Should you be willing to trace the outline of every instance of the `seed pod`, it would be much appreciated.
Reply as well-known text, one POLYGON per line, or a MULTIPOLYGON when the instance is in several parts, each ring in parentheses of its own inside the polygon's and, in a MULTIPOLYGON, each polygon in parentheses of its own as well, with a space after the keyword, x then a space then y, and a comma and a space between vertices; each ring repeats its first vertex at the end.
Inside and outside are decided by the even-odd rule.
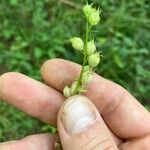
POLYGON ((93 54, 89 57, 88 62, 90 67, 92 68, 96 67, 99 63, 100 61, 100 57, 99 53, 94 53, 96 54, 93 54))
POLYGON ((92 8, 91 5, 87 4, 83 7, 83 10, 84 14, 87 18, 91 12, 92 8))
POLYGON ((95 12, 97 10, 94 8, 92 8, 90 13, 95 12))
POLYGON ((72 44, 72 45, 74 48, 75 49, 80 51, 83 50, 84 46, 84 42, 82 41, 83 40, 77 37, 75 37, 70 40, 72 44))
POLYGON ((89 41, 87 44, 87 53, 88 55, 92 55, 96 50, 96 47, 94 41, 92 40, 93 41, 89 41))
POLYGON ((92 81, 93 77, 92 73, 88 71, 87 71, 83 73, 82 80, 82 85, 86 86, 87 85, 92 81))
POLYGON ((89 16, 89 23, 92 25, 90 26, 94 26, 99 23, 100 19, 100 10, 98 8, 98 10, 91 12, 89 16))
POLYGON ((63 93, 65 97, 70 97, 71 95, 71 91, 69 87, 67 86, 65 86, 64 90, 63 88, 63 93))
POLYGON ((86 65, 84 68, 84 72, 87 71, 91 71, 91 69, 89 65, 86 65))
POLYGON ((72 85, 71 86, 71 95, 74 95, 75 93, 75 91, 77 87, 77 81, 74 81, 72 85))

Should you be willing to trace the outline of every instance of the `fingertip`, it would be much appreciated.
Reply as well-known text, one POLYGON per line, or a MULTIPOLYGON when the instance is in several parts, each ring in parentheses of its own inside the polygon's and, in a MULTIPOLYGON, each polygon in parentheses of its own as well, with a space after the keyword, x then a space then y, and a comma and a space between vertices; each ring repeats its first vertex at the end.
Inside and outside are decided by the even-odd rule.
POLYGON ((75 95, 66 100, 64 104, 61 107, 59 111, 57 123, 59 131, 60 138, 64 149, 73 149, 71 150, 78 149, 95 149, 93 148, 100 149, 104 149, 108 147, 115 148, 116 148, 115 144, 111 135, 102 118, 99 113, 99 112, 96 107, 87 97, 79 95, 75 95), (103 143, 104 140, 104 145, 103 143))
POLYGON ((18 77, 22 74, 21 73, 15 72, 9 72, 2 74, 0 77, 0 87, 4 87, 2 88, 0 88, 0 98, 3 99, 4 99, 5 96, 1 93, 4 93, 4 90, 6 93, 5 89, 6 90, 8 86, 9 88, 11 84, 16 82, 14 81, 19 78, 18 77))
POLYGON ((41 67, 41 72, 44 73, 42 72, 48 70, 46 69, 51 67, 52 69, 53 65, 55 67, 58 65, 63 64, 70 61, 59 58, 52 58, 54 59, 50 59, 46 61, 45 61, 41 67))
POLYGON ((81 132, 85 129, 90 125, 95 122, 98 117, 99 117, 99 113, 98 111, 92 102, 86 97, 82 95, 76 95, 69 98, 64 102, 59 111, 58 118, 58 124, 62 124, 64 129, 67 134, 69 134, 81 132))
POLYGON ((60 91, 62 91, 64 87, 64 86, 69 84, 75 79, 79 76, 80 70, 80 65, 77 64, 63 59, 52 59, 47 61, 42 65, 41 69, 41 73, 43 78, 45 82, 54 88, 60 91), (57 77, 61 77, 64 80, 60 80, 60 78, 57 81, 56 79, 57 77))
POLYGON ((64 99, 64 97, 61 93, 54 89, 50 87, 23 74, 15 72, 4 73, 0 78, 0 98, 8 103, 21 110, 34 117, 38 118, 43 121, 47 123, 50 123, 54 125, 56 124, 56 116, 59 108, 64 99))
POLYGON ((50 59, 45 61, 41 67, 41 71, 44 71, 48 65, 52 65, 52 64, 56 65, 61 59, 55 58, 54 59, 50 59))
POLYGON ((7 80, 8 79, 12 79, 10 78, 15 77, 21 74, 22 73, 14 72, 9 72, 5 73, 1 75, 0 76, 0 80, 1 82, 7 80))

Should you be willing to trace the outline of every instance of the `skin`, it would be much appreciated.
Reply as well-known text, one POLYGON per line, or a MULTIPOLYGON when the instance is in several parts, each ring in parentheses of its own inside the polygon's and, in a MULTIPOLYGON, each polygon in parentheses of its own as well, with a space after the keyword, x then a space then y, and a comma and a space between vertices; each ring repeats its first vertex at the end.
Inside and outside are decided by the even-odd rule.
MULTIPOLYGON (((0 98, 10 104, 24 112, 32 116, 37 118, 42 121, 53 125, 57 125, 59 129, 59 133, 63 144, 64 150, 68 150, 71 146, 71 150, 86 149, 92 149, 96 150, 103 149, 103 137, 98 135, 97 131, 101 131, 101 133, 109 139, 105 144, 107 149, 136 150, 148 150, 150 146, 150 114, 130 93, 120 86, 96 74, 95 75, 93 80, 88 87, 85 96, 89 98, 89 105, 95 110, 98 121, 93 127, 90 127, 80 134, 76 135, 68 135, 64 130, 62 126, 61 117, 64 108, 67 102, 63 103, 65 99, 62 93, 63 88, 66 84, 70 84, 74 79, 78 77, 81 67, 80 65, 65 60, 59 59, 52 59, 44 63, 41 69, 41 73, 44 80, 46 84, 41 83, 26 76, 22 74, 12 72, 3 74, 0 78, 0 98), (86 139, 81 138, 83 134, 88 135, 86 139), (87 141, 91 143, 87 147, 86 145, 87 141), (68 143, 64 142, 69 136, 68 143), (93 140, 92 142, 92 138, 97 139, 99 141, 93 140), (80 144, 84 143, 85 147, 80 144), (58 112, 61 105, 59 113, 58 112), (94 146, 97 144, 99 146, 94 146), (71 145, 75 145, 74 147, 71 145)), ((39 134, 37 135, 32 135, 20 140, 9 143, 4 143, 0 144, 0 149, 3 150, 23 150, 27 148, 29 150, 54 150, 54 143, 56 136, 51 134, 39 134)))

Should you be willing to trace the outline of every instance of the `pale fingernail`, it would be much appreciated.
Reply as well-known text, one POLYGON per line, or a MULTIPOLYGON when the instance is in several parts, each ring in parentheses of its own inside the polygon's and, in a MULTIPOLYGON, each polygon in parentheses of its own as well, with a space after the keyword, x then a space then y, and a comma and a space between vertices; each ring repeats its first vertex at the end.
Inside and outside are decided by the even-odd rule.
POLYGON ((62 115, 62 123, 65 129, 68 133, 78 133, 84 131, 86 129, 95 122, 96 118, 94 110, 90 107, 90 105, 86 99, 85 97, 81 96, 72 96, 74 97, 70 98, 64 107, 64 109, 62 115))

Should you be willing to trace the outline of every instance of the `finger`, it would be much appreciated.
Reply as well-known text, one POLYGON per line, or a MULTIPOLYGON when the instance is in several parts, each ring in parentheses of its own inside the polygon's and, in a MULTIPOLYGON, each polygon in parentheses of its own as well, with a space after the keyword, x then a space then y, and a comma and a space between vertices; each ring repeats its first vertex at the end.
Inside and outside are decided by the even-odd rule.
MULTIPOLYGON (((64 100, 64 98, 62 94, 56 90, 52 89, 52 88, 45 85, 22 74, 18 73, 14 73, 10 72, 12 73, 5 73, 4 75, 0 76, 0 99, 2 99, 24 112, 45 122, 51 124, 56 125, 56 122, 58 110, 60 106, 64 100)), ((118 139, 113 135, 116 143, 120 143, 120 140, 118 139)))
POLYGON ((97 109, 87 97, 82 96, 78 95, 79 96, 74 96, 67 99, 61 107, 58 115, 57 126, 58 124, 59 133, 62 145, 64 150, 78 150, 82 149, 87 150, 92 149, 96 150, 103 149, 108 149, 117 150, 117 146, 114 142, 108 129, 100 115, 98 110, 97 109))
POLYGON ((3 143, 0 144, 0 150, 43 150, 41 149, 46 150, 54 150, 54 148, 55 136, 50 134, 40 134, 38 135, 33 135, 29 136, 17 141, 15 141, 3 143))
POLYGON ((147 137, 143 137, 143 138, 128 142, 124 143, 125 144, 120 145, 120 149, 123 150, 149 150, 150 148, 150 136, 145 136, 147 137))
POLYGON ((4 100, 10 104, 23 111, 30 115, 39 119, 47 123, 54 124, 55 126, 56 122, 56 118, 58 111, 59 108, 64 99, 63 95, 61 93, 54 89, 45 85, 22 74, 18 73, 7 73, 1 76, 0 77, 0 99, 4 100))
MULTIPOLYGON (((92 82, 89 86, 87 91, 85 95, 91 99, 95 104, 101 113, 104 119, 107 124, 115 134, 122 138, 132 138, 141 137, 149 133, 150 131, 150 115, 148 111, 130 94, 124 89, 118 85, 95 74, 94 78, 92 82)), ((79 75, 79 74, 81 67, 77 64, 65 60, 59 59, 48 60, 41 68, 43 79, 51 86, 58 90, 62 91, 64 85, 69 84, 76 79, 79 75)))

